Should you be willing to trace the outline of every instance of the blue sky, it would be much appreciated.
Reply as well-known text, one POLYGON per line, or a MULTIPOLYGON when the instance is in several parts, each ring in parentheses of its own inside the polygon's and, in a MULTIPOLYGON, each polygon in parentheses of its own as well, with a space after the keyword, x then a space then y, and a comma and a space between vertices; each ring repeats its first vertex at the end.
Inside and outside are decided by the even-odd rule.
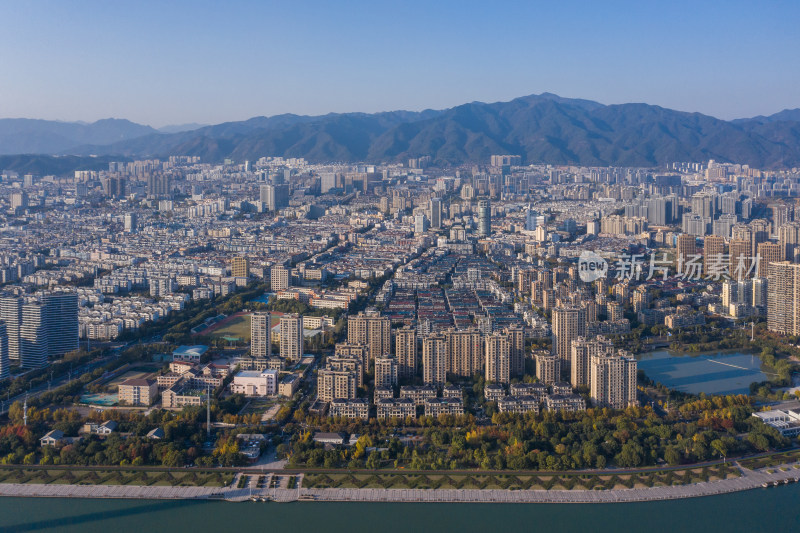
POLYGON ((607 103, 642 102, 729 119, 800 107, 800 2, 567 1, 531 2, 410 1, 382 2, 315 1, 253 2, 123 2, 0 1, 0 116, 90 121, 113 116, 156 126, 189 122, 213 123, 288 112, 302 114, 448 107, 471 101, 500 101, 545 91, 607 103))

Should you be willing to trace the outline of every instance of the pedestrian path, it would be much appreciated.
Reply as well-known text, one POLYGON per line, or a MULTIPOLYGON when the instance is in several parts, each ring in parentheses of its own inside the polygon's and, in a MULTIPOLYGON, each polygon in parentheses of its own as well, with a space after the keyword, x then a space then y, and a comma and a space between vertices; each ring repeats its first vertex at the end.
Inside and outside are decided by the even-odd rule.
POLYGON ((742 476, 736 478, 685 485, 644 488, 604 490, 512 490, 490 489, 386 489, 327 488, 321 489, 302 488, 303 475, 266 474, 262 475, 244 474, 249 476, 245 487, 237 489, 241 473, 236 475, 230 486, 224 488, 214 487, 191 487, 88 485, 53 485, 0 483, 0 496, 27 497, 152 499, 223 499, 229 501, 246 501, 251 499, 280 502, 305 501, 413 502, 534 503, 598 503, 631 502, 677 499, 716 495, 759 488, 766 484, 797 482, 800 478, 800 463, 752 471, 742 468, 737 464, 742 476))

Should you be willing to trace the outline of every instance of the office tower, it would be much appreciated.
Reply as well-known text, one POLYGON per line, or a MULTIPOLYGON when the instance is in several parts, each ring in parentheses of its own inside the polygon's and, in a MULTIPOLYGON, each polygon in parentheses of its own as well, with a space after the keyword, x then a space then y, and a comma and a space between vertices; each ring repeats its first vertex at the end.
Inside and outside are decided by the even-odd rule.
POLYGON ((487 199, 482 199, 478 201, 478 222, 477 233, 479 237, 486 237, 491 235, 491 214, 490 201, 487 199))
POLYGON ((417 359, 417 338, 415 329, 406 326, 395 331, 395 355, 398 365, 398 376, 405 379, 413 378, 417 373, 417 368, 418 364, 417 359))
POLYGON ((768 266, 767 285, 767 323, 769 331, 791 335, 800 335, 800 265, 783 261, 776 263, 772 263, 768 266))
POLYGON ((595 406, 621 409, 638 404, 636 397, 637 392, 636 385, 637 361, 631 356, 621 350, 618 355, 598 354, 591 357, 590 362, 590 396, 595 406))
POLYGON ((762 278, 767 276, 767 268, 770 262, 780 262, 784 260, 781 244, 777 243, 767 242, 758 243, 757 250, 758 264, 756 277, 762 278))
POLYGON ((494 333, 485 337, 485 378, 486 382, 502 383, 510 383, 510 367, 511 349, 508 335, 500 333, 494 333))
POLYGON ((327 369, 320 369, 317 373, 317 399, 324 402, 330 402, 336 399, 352 399, 356 397, 357 393, 357 378, 355 372, 344 370, 333 370, 327 369))
POLYGON ((694 235, 680 234, 677 239, 676 254, 676 264, 680 266, 680 272, 685 272, 686 270, 684 266, 689 261, 696 255, 696 240, 694 235))
POLYGON ((721 265, 725 258, 723 257, 724 251, 724 238, 716 235, 705 236, 704 242, 703 257, 703 277, 715 276, 711 269, 719 269, 719 266, 710 266, 713 265, 721 265))
POLYGON ((446 383, 447 363, 447 356, 446 341, 443 335, 431 335, 423 338, 422 343, 422 351, 423 383, 440 387, 446 383))
POLYGON ((241 257, 235 257, 232 259, 231 270, 232 276, 237 277, 249 277, 249 261, 247 257, 239 256, 241 257))
POLYGON ((397 360, 392 357, 379 357, 375 359, 374 372, 374 384, 375 388, 391 388, 396 386, 398 381, 398 369, 397 360))
POLYGON ((289 205, 289 185, 283 184, 277 185, 273 185, 261 185, 260 190, 260 199, 266 211, 276 211, 286 207, 289 205))
POLYGON ((570 382, 574 388, 584 385, 589 385, 590 379, 590 365, 591 357, 602 354, 612 354, 614 350, 613 344, 609 339, 599 336, 593 339, 588 339, 581 337, 571 342, 571 351, 570 382))
POLYGON ((577 338, 585 335, 586 327, 586 313, 584 308, 577 306, 561 306, 553 309, 552 318, 552 351, 554 355, 558 356, 561 362, 568 366, 571 352, 571 342, 577 338))
MULTIPOLYGON (((56 292, 43 295, 41 299, 44 310, 48 349, 46 354, 52 357, 57 357, 78 349, 79 345, 78 304, 77 292, 56 292)), ((25 322, 23 317, 23 327, 25 322)))
POLYGON ((429 203, 430 217, 430 224, 431 228, 436 229, 441 229, 442 225, 442 204, 440 198, 431 198, 429 203))
POLYGON ((279 265, 277 266, 273 266, 270 270, 270 286, 272 292, 278 292, 286 289, 291 285, 290 272, 288 269, 283 266, 279 265))
POLYGON ((137 229, 137 213, 127 213, 124 217, 124 231, 127 233, 136 233, 137 229))
POLYGON ((258 358, 267 358, 271 357, 271 314, 268 312, 255 312, 251 314, 251 356, 258 358))
POLYGON ((511 326, 504 329, 504 332, 509 336, 510 350, 510 373, 511 377, 516 377, 523 378, 525 367, 525 341, 524 328, 517 326, 511 326))
POLYGON ((303 347, 304 335, 302 321, 302 316, 295 314, 288 314, 282 316, 280 320, 280 357, 288 361, 295 362, 300 360, 303 355, 303 347))
POLYGON ((557 355, 544 352, 535 354, 536 366, 536 376, 542 383, 551 385, 561 380, 561 360, 557 355))
POLYGON ((729 247, 730 263, 729 267, 730 271, 730 277, 737 280, 745 278, 750 270, 753 258, 751 256, 751 242, 747 240, 733 238, 730 242, 729 247))
POLYGON ((484 341, 480 331, 476 329, 456 330, 451 329, 443 333, 446 341, 446 345, 448 365, 448 371, 461 377, 470 378, 484 367, 484 341))
POLYGON ((8 341, 8 355, 10 360, 18 361, 20 359, 19 342, 20 328, 22 317, 22 298, 12 295, 5 295, 0 298, 0 320, 5 321, 8 341))
POLYGON ((8 336, 5 322, 0 319, 0 380, 8 378, 10 373, 10 366, 8 342, 8 336))
POLYGON ((22 303, 22 308, 19 343, 20 359, 20 365, 24 368, 42 368, 47 366, 48 342, 48 337, 46 324, 47 320, 45 307, 39 302, 22 303))
POLYGON ((796 257, 800 256, 800 228, 800 222, 794 221, 786 223, 779 227, 777 231, 778 235, 778 241, 783 252, 783 260, 786 260, 794 262, 796 257))
POLYGON ((391 323, 388 317, 383 317, 376 315, 366 315, 362 312, 356 316, 349 318, 347 322, 348 334, 348 343, 353 344, 360 344, 368 346, 370 350, 370 357, 373 359, 380 357, 391 355, 391 323))

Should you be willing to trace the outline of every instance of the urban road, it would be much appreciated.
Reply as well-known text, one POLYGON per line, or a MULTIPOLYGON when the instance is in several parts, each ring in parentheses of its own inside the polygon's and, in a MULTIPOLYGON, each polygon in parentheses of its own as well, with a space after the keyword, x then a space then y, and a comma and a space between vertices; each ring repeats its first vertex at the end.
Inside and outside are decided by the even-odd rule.
POLYGON ((717 495, 759 488, 764 486, 797 481, 800 476, 800 463, 748 471, 737 464, 741 477, 687 485, 605 490, 500 490, 478 489, 360 489, 333 488, 317 489, 302 488, 302 474, 294 476, 272 474, 254 475, 249 472, 245 488, 238 488, 240 476, 245 475, 239 473, 228 488, 200 487, 123 486, 57 485, 0 483, 0 496, 17 497, 102 498, 139 499, 216 499, 230 501, 248 501, 253 500, 285 502, 302 501, 404 502, 536 503, 613 503, 679 499, 717 495), (289 487, 291 481, 296 487, 289 487))

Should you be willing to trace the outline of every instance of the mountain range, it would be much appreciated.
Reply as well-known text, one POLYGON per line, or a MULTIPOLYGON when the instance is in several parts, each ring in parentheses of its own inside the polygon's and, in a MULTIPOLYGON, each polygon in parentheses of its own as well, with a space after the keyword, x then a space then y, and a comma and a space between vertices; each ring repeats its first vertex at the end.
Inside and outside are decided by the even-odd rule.
MULTIPOLYGON (((773 115, 728 121, 697 113, 688 113, 640 103, 609 105, 545 93, 497 103, 474 102, 442 110, 329 114, 316 117, 286 114, 207 126, 192 124, 159 130, 120 119, 106 119, 91 124, 22 119, 0 119, 0 154, 32 154, 68 157, 77 164, 87 156, 130 158, 163 157, 170 155, 200 156, 203 161, 217 162, 229 157, 237 161, 254 160, 263 156, 303 157, 312 162, 400 161, 429 154, 437 164, 455 165, 488 161, 490 154, 521 154, 525 163, 573 164, 607 166, 656 166, 675 161, 702 161, 710 159, 747 164, 759 168, 782 168, 800 166, 800 109, 785 110, 773 115)), ((0 157, 0 168, 10 168, 9 163, 24 161, 30 166, 31 158, 0 157)), ((52 157, 63 167, 68 166, 63 157, 52 157)), ((48 158, 35 159, 46 167, 48 158)))

